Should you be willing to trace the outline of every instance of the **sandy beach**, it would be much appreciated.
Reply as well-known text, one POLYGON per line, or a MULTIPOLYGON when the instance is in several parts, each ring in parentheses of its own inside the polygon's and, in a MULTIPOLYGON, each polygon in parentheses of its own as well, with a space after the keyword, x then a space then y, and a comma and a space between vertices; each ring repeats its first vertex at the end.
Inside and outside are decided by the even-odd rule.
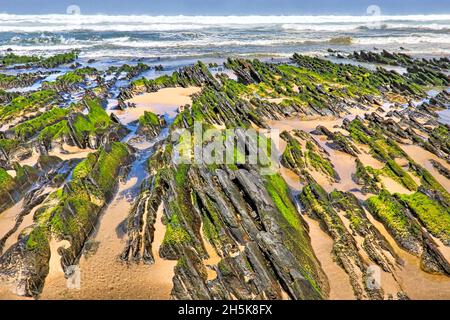
POLYGON ((176 115, 178 108, 192 103, 192 100, 191 96, 201 91, 201 87, 188 87, 186 88, 178 87, 176 88, 165 88, 161 89, 156 92, 140 94, 124 102, 127 103, 135 104, 136 108, 129 108, 125 111, 118 110, 113 112, 124 122, 127 123, 133 122, 143 115, 145 111, 149 111, 159 115, 168 115, 171 119, 176 115))

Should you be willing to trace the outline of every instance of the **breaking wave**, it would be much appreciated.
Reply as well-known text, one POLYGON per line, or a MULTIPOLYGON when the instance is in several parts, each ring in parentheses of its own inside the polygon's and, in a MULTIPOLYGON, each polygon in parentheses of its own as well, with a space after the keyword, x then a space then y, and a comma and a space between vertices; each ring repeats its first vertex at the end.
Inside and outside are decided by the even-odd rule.
POLYGON ((18 15, 0 14, 0 51, 11 49, 18 53, 33 53, 46 54, 80 48, 85 56, 99 56, 106 54, 113 56, 134 56, 138 53, 143 56, 190 56, 213 55, 217 53, 258 54, 270 53, 287 54, 295 51, 308 52, 322 52, 331 46, 345 50, 370 49, 374 46, 396 50, 401 46, 409 46, 410 52, 448 52, 450 45, 450 15, 368 16, 167 16, 49 15, 18 15))

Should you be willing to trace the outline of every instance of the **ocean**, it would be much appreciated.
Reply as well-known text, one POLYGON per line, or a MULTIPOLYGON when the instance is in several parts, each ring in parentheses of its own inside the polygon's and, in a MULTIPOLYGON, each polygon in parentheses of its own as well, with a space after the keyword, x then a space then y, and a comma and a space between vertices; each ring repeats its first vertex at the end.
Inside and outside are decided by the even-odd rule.
POLYGON ((450 15, 367 16, 145 16, 75 15, 22 15, 0 14, 0 54, 10 49, 19 54, 29 54, 48 55, 73 49, 80 49, 82 58, 91 59, 127 59, 137 57, 158 60, 220 58, 232 55, 263 57, 287 57, 296 52, 321 55, 326 53, 328 48, 348 52, 355 50, 379 48, 395 51, 403 50, 412 55, 430 56, 449 55, 450 49, 450 15))

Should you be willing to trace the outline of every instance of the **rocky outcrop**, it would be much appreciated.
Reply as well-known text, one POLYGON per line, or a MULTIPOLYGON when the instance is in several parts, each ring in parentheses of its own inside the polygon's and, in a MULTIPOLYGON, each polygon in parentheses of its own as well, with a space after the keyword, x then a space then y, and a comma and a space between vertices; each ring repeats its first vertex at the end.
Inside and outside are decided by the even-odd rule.
POLYGON ((448 179, 450 179, 450 170, 445 167, 439 162, 435 160, 431 159, 430 162, 432 165, 437 171, 448 179))
POLYGON ((285 204, 290 212, 282 214, 268 188, 278 188, 270 182, 269 186, 255 171, 246 169, 231 171, 227 169, 218 169, 212 172, 205 168, 191 168, 185 173, 189 180, 189 185, 185 185, 193 200, 181 202, 179 190, 175 193, 169 189, 165 204, 168 227, 165 240, 160 252, 163 257, 180 259, 176 269, 173 292, 174 298, 203 299, 225 299, 233 296, 243 299, 281 299, 283 291, 292 299, 317 299, 325 297, 328 289, 326 280, 310 248, 305 228, 292 203, 285 204), (206 254, 201 241, 210 241, 221 258, 215 270, 218 276, 208 281, 204 267, 201 263, 206 254), (176 222, 187 233, 183 236, 177 235, 176 222), (287 220, 286 214, 292 215, 295 225, 287 220), (202 232, 206 235, 206 239, 201 236, 202 232), (234 284, 230 289, 229 284, 234 284))
POLYGON ((16 163, 14 166, 14 170, 16 171, 16 175, 14 178, 10 177, 8 173, 2 168, 0 168, 0 173, 2 180, 0 192, 0 213, 17 203, 24 195, 31 186, 37 181, 39 177, 39 173, 35 168, 28 166, 23 166, 23 167, 16 163), (8 177, 9 182, 5 183, 6 177, 4 176, 8 177))
POLYGON ((334 182, 338 182, 340 179, 339 175, 334 168, 334 165, 330 162, 329 155, 326 150, 319 145, 311 136, 310 134, 299 130, 293 130, 295 137, 284 131, 280 136, 288 142, 286 149, 282 157, 282 163, 295 172, 302 178, 306 168, 314 170, 321 173, 334 182), (305 148, 304 152, 302 152, 302 147, 297 138, 304 142, 305 148))
POLYGON ((311 134, 324 135, 332 142, 327 142, 327 144, 330 148, 347 153, 355 157, 357 157, 360 152, 358 148, 346 137, 342 133, 338 132, 333 133, 324 126, 318 126, 311 134))
POLYGON ((125 172, 132 159, 131 151, 126 145, 119 143, 113 143, 104 147, 76 166, 72 175, 72 179, 59 190, 49 195, 36 212, 33 226, 20 236, 19 241, 0 257, 0 277, 5 277, 15 284, 20 295, 36 297, 41 291, 49 269, 49 244, 52 238, 60 241, 65 239, 71 245, 67 248, 60 248, 61 262, 64 271, 71 271, 68 267, 77 263, 85 242, 94 228, 99 215, 108 203, 112 200, 117 186, 118 180, 125 172))
POLYGON ((378 179, 371 173, 367 169, 362 162, 358 159, 356 159, 356 170, 352 177, 353 181, 359 185, 362 186, 361 191, 364 195, 369 193, 373 194, 377 194, 380 190, 379 183, 378 179))
MULTIPOLYGON (((309 178, 309 184, 304 187, 299 197, 299 199, 306 212, 310 217, 319 221, 323 230, 334 240, 333 249, 333 255, 339 264, 346 272, 349 276, 355 295, 358 299, 383 299, 383 292, 381 288, 372 288, 367 286, 369 273, 367 271, 368 266, 359 253, 356 241, 347 230, 341 219, 329 199, 329 195, 311 178, 309 178)), ((385 268, 388 264, 383 260, 382 265, 386 263, 385 268)), ((338 203, 336 208, 341 208, 338 203)))
POLYGON ((32 85, 38 81, 43 79, 47 75, 41 72, 35 73, 23 73, 16 76, 0 74, 0 89, 3 90, 28 87, 32 85))
POLYGON ((168 165, 168 160, 163 146, 157 146, 155 151, 149 160, 148 169, 150 176, 142 182, 139 197, 135 200, 134 205, 128 216, 126 230, 127 228, 128 239, 125 247, 121 255, 121 260, 138 262, 142 260, 146 264, 153 264, 155 260, 153 254, 152 246, 154 240, 155 224, 157 216, 157 212, 167 187, 163 179, 163 168, 168 165))
POLYGON ((139 122, 139 126, 137 132, 140 135, 144 136, 150 140, 156 138, 160 133, 163 127, 165 127, 165 119, 156 115, 155 113, 145 111, 143 116, 140 117, 139 122))
POLYGON ((414 255, 420 257, 422 270, 432 273, 448 274, 450 265, 439 251, 426 230, 422 228, 408 208, 395 196, 390 195, 387 191, 382 191, 378 196, 370 198, 367 202, 368 208, 372 215, 383 222, 383 223, 396 241, 402 248, 414 255))

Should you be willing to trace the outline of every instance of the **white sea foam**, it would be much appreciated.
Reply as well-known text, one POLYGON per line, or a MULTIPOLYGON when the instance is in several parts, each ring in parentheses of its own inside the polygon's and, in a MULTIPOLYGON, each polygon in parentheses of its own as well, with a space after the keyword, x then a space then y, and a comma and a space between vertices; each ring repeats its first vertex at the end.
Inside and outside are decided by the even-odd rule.
POLYGON ((274 16, 155 16, 137 15, 131 16, 119 15, 115 16, 107 15, 20 15, 0 14, 0 32, 50 32, 84 30, 97 31, 159 31, 182 30, 196 30, 211 27, 228 27, 258 25, 271 25, 276 24, 284 26, 288 29, 298 29, 307 28, 313 30, 349 30, 377 22, 388 25, 390 22, 394 26, 399 23, 406 26, 410 24, 420 27, 422 23, 433 23, 426 27, 438 29, 447 28, 450 23, 450 15, 417 15, 395 16, 274 16))
POLYGON ((431 34, 426 36, 411 36, 389 37, 375 37, 357 38, 353 40, 353 44, 368 45, 377 45, 394 44, 403 45, 407 44, 411 45, 418 44, 450 44, 450 34, 446 35, 436 36, 431 34))
POLYGON ((376 25, 374 24, 349 23, 347 24, 283 24, 282 28, 287 31, 297 31, 301 32, 306 31, 312 31, 343 32, 356 32, 365 29, 400 30, 408 30, 415 31, 413 30, 434 31, 441 31, 450 30, 450 23, 441 24, 437 23, 427 24, 419 23, 421 24, 393 23, 381 23, 376 25))
POLYGON ((400 46, 406 46, 411 52, 441 52, 448 55, 450 48, 450 15, 369 16, 146 16, 142 15, 130 16, 84 15, 18 15, 0 14, 0 51, 12 49, 17 53, 51 54, 55 52, 76 49, 82 49, 82 56, 136 56, 149 57, 168 56, 172 57, 212 55, 221 53, 250 54, 263 54, 269 52, 280 54, 290 54, 295 51, 308 52, 323 52, 331 46, 344 46, 349 50, 370 49, 374 46, 395 50, 400 46))

